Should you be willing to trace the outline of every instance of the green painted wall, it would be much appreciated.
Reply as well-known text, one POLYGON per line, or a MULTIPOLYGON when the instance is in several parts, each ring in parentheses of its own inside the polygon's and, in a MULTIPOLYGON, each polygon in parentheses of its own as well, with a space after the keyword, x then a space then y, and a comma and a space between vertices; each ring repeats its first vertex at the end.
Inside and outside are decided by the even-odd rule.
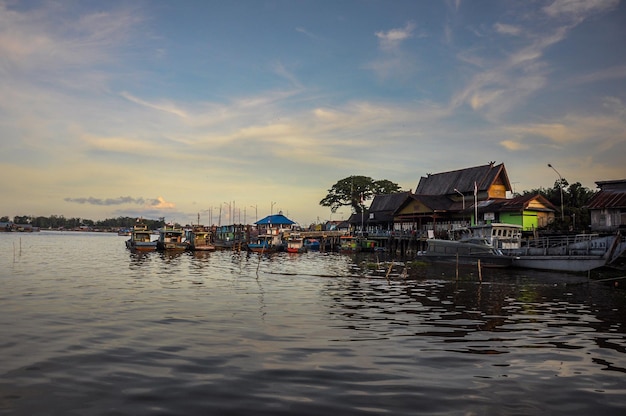
POLYGON ((521 225, 524 231, 531 230, 537 228, 538 224, 538 219, 536 213, 531 211, 524 211, 523 214, 517 213, 500 213, 500 222, 512 224, 521 225))
MULTIPOLYGON (((498 215, 498 222, 519 225, 523 227, 522 230, 525 231, 530 231, 534 229, 538 228, 538 220, 537 213, 533 211, 524 211, 523 214, 517 213, 510 213, 500 212, 498 215)), ((474 225, 476 224, 475 219, 473 214, 471 217, 471 224, 474 225)), ((480 219, 480 213, 479 216, 480 219)))

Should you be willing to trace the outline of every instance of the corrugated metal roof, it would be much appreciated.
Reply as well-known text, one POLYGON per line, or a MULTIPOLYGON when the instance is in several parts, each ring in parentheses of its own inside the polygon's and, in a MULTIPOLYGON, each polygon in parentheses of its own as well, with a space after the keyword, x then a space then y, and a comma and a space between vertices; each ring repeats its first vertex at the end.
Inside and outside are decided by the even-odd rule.
POLYGON ((385 195, 375 195, 375 196, 369 208, 369 212, 394 211, 412 194, 409 192, 402 192, 400 193, 391 194, 385 195))
POLYGON ((426 195, 450 195, 456 193, 455 189, 464 194, 473 194, 475 183, 479 192, 488 190, 498 177, 502 173, 505 186, 509 189, 511 188, 510 183, 503 164, 496 165, 490 164, 452 171, 434 174, 430 174, 426 177, 422 177, 419 182, 416 189, 415 194, 426 195))
POLYGON ((609 208, 613 209, 620 208, 626 208, 626 191, 601 190, 592 196, 587 206, 590 209, 600 209, 609 208))
POLYGON ((375 196, 368 210, 368 217, 373 214, 373 221, 378 222, 389 222, 393 221, 393 214, 407 199, 412 193, 408 191, 399 193, 383 195, 375 195, 375 196))
POLYGON ((540 194, 528 194, 530 195, 519 196, 509 199, 493 199, 493 208, 499 211, 520 212, 527 209, 531 202, 536 201, 543 205, 546 208, 533 208, 532 211, 559 211, 547 198, 540 194))
POLYGON ((433 211, 445 211, 450 209, 454 202, 449 198, 443 195, 419 195, 415 194, 410 197, 420 202, 433 211))

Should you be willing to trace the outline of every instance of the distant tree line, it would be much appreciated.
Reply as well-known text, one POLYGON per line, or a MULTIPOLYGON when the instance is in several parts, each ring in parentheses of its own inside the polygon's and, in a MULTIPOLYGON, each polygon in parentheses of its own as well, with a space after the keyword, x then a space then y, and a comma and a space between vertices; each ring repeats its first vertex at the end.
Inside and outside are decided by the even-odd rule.
MULTIPOLYGON (((80 218, 66 218, 62 215, 51 215, 50 217, 40 216, 16 216, 11 220, 16 224, 28 224, 43 229, 76 229, 82 227, 88 227, 94 229, 108 229, 129 228, 136 224, 138 219, 134 217, 119 217, 96 221, 80 218)), ((142 223, 148 225, 149 229, 156 229, 162 227, 165 223, 163 217, 158 220, 142 219, 142 223)), ((8 216, 0 217, 0 222, 12 222, 8 216)))

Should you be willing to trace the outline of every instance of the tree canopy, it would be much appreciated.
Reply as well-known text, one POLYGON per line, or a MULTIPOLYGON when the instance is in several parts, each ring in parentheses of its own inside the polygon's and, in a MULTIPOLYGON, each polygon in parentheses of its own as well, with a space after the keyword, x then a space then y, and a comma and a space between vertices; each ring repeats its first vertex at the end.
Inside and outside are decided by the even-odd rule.
POLYGON ((567 180, 564 178, 556 180, 552 188, 540 188, 523 191, 522 195, 536 194, 540 194, 547 198, 552 204, 560 210, 561 208, 561 189, 563 193, 563 221, 558 213, 555 217, 555 221, 548 228, 560 229, 585 230, 589 227, 591 221, 589 212, 586 206, 589 201, 596 192, 585 187, 579 182, 569 184, 567 180))
POLYGON ((340 180, 336 183, 328 190, 328 194, 320 201, 319 205, 329 207, 333 213, 343 206, 351 206, 354 213, 361 213, 364 208, 363 203, 376 195, 387 194, 391 194, 401 192, 399 185, 389 180, 375 180, 370 177, 364 176, 358 176, 350 176, 340 180))

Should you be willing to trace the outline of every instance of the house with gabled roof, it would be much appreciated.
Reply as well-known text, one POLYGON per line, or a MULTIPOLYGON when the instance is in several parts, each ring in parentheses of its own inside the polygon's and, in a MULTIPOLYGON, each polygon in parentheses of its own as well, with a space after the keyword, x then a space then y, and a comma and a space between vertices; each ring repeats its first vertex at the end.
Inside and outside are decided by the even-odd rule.
POLYGON ((482 213, 482 217, 485 222, 498 222, 518 225, 522 226, 522 231, 530 231, 547 226, 554 220, 557 209, 547 198, 540 194, 530 194, 507 199, 490 199, 478 202, 478 211, 482 213))
POLYGON ((372 202, 366 212, 367 231, 370 233, 386 233, 394 230, 394 213, 400 206, 405 201, 412 195, 411 191, 382 195, 375 195, 372 202))
POLYGON ((255 222, 260 234, 267 234, 278 235, 283 232, 292 228, 290 227, 296 223, 289 219, 280 212, 277 214, 267 216, 262 219, 255 222))
POLYGON ((422 231, 433 230, 435 235, 443 234, 454 228, 465 226, 472 222, 476 224, 476 213, 480 223, 484 222, 484 218, 480 216, 477 202, 492 199, 504 199, 511 189, 511 185, 504 164, 495 165, 493 161, 489 164, 434 174, 429 174, 425 177, 420 178, 415 193, 403 202, 394 214, 394 221, 404 229, 409 228, 422 231))
POLYGON ((595 194, 594 194, 587 205, 590 212, 591 220, 591 231, 598 232, 613 232, 626 229, 626 178, 619 180, 598 181, 594 183, 601 189, 595 194))
POLYGON ((415 192, 416 195, 446 195, 453 196, 460 193, 466 197, 471 196, 473 200, 475 192, 479 200, 498 198, 506 198, 507 191, 511 191, 511 185, 504 164, 494 165, 494 161, 489 164, 441 173, 433 174, 429 174, 425 177, 421 177, 415 192))

